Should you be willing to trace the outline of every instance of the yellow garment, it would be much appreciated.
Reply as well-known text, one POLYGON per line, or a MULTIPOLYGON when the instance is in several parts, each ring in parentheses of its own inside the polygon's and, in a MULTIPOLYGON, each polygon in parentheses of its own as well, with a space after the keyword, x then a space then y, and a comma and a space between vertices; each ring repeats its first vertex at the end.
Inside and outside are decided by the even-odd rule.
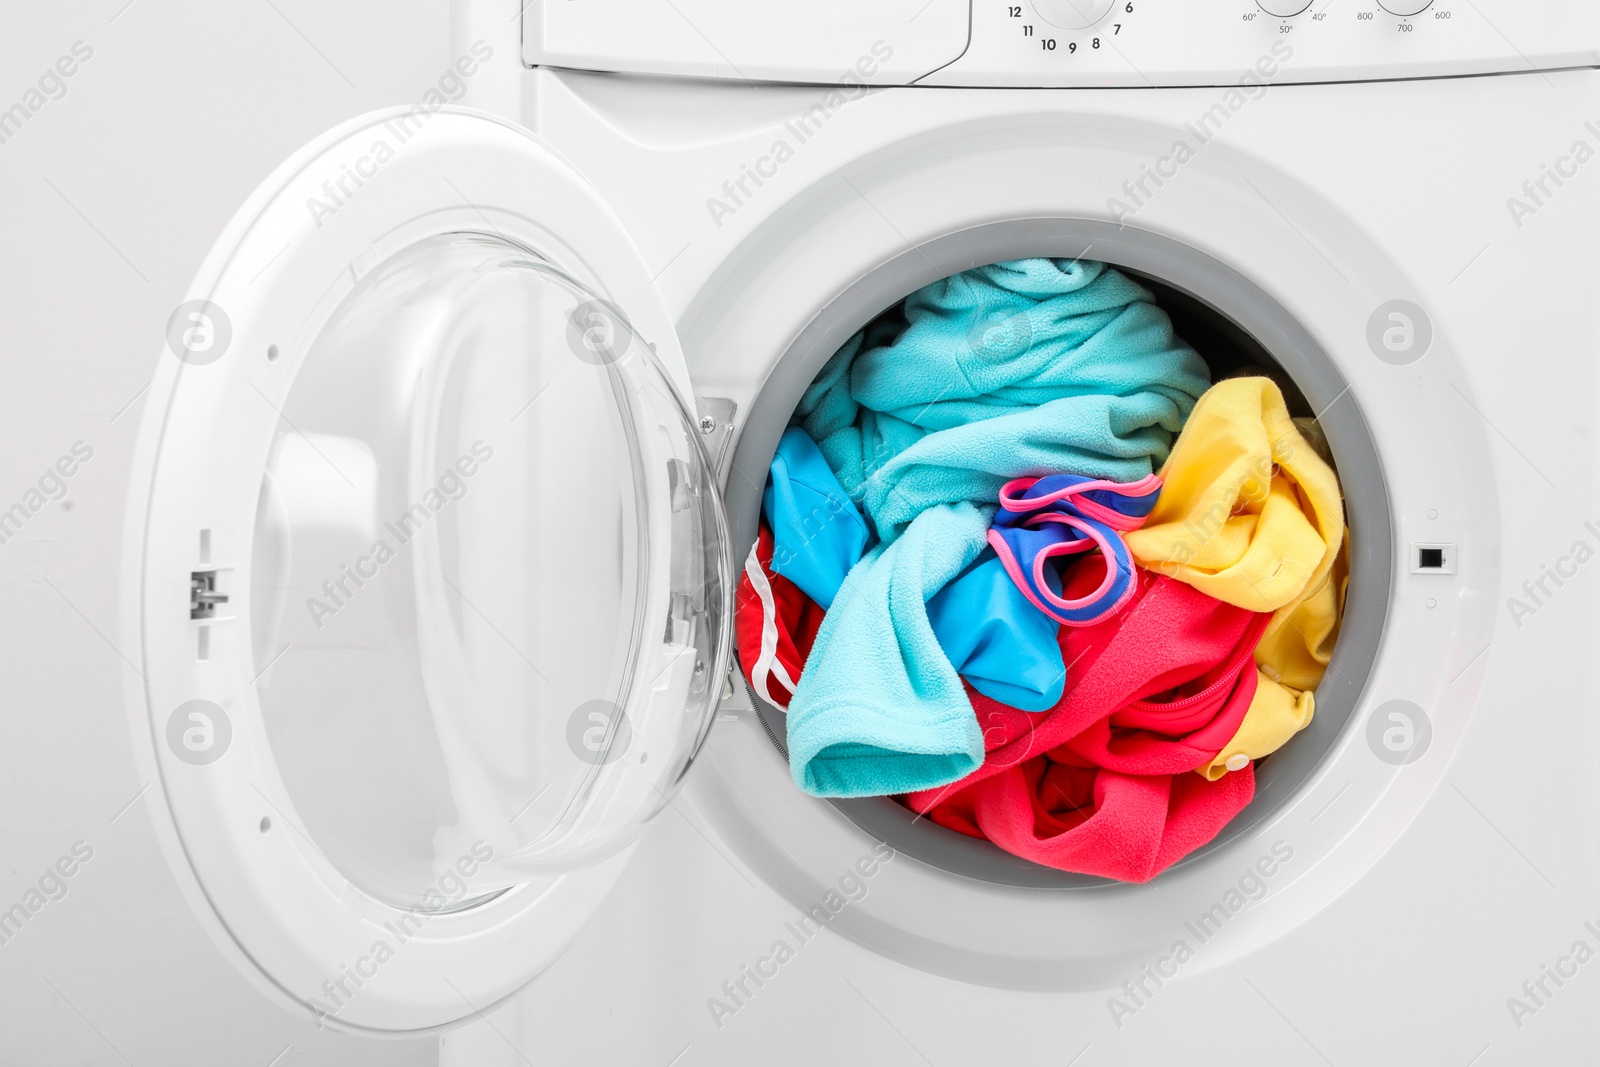
POLYGON ((1161 473, 1165 482, 1156 506, 1143 527, 1124 536, 1138 565, 1182 581, 1219 600, 1253 611, 1275 613, 1256 652, 1259 688, 1235 737, 1200 774, 1213 779, 1272 752, 1312 721, 1315 689, 1328 663, 1337 633, 1348 569, 1341 493, 1334 470, 1291 418, 1279 387, 1267 378, 1253 377, 1220 381, 1200 398, 1161 473))
POLYGON ((1330 660, 1338 634, 1348 580, 1348 545, 1346 541, 1341 547, 1330 573, 1318 587, 1307 595, 1287 614, 1280 613, 1269 624, 1256 650, 1255 661, 1270 678, 1295 690, 1310 691, 1319 684, 1330 660))
POLYGON ((1241 769, 1249 762, 1274 752, 1311 722, 1314 712, 1314 693, 1293 690, 1274 681, 1258 667, 1258 688, 1237 733, 1210 764, 1196 771, 1213 782, 1232 770, 1241 769))
POLYGON ((1219 779, 1230 769, 1242 769, 1241 757, 1251 761, 1273 753, 1312 721, 1315 704, 1313 691, 1322 679, 1336 641, 1348 578, 1348 536, 1325 583, 1302 601, 1291 614, 1270 624, 1255 654, 1258 671, 1258 690, 1236 735, 1200 773, 1210 780, 1219 779))
POLYGON ((1342 545, 1344 525, 1338 477, 1295 426, 1277 386, 1266 378, 1238 378, 1219 382, 1201 396, 1162 471, 1164 482, 1158 502, 1144 526, 1123 536, 1140 566, 1182 581, 1219 600, 1253 611, 1277 613, 1275 628, 1307 597, 1324 585, 1342 545))

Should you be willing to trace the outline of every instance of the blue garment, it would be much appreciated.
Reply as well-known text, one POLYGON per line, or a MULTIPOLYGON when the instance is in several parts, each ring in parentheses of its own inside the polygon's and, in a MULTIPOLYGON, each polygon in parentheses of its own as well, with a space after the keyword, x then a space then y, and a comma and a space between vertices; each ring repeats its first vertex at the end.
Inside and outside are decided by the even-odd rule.
MULTIPOLYGON (((1059 700, 1065 679, 1055 623, 1031 605, 992 551, 987 550, 929 601, 927 611, 936 640, 959 674, 981 693, 1026 710, 1047 710, 1059 700)), ((779 442, 763 497, 763 514, 774 536, 773 569, 791 581, 812 600, 829 609, 848 572, 877 540, 810 437, 799 427, 789 427, 779 442)))
MULTIPOLYGON (((1066 673, 1058 639, 1059 623, 1034 607, 1010 577, 992 549, 987 549, 928 601, 927 611, 940 648, 969 685, 987 697, 1026 711, 1042 712, 1053 708, 1062 698, 1066 673)), ((1045 576, 1059 597, 1061 585, 1053 570, 1045 576)))
POLYGON ((771 466, 763 497, 763 513, 774 536, 773 569, 794 583, 806 596, 828 610, 847 573, 876 539, 813 440, 799 427, 790 426, 783 434, 771 466))
POLYGON ((1162 479, 1152 476, 1130 483, 1118 483, 1067 474, 1013 480, 1001 489, 999 510, 987 539, 1004 569, 1026 599, 1041 612, 1068 626, 1090 626, 1123 608, 1136 589, 1134 561, 1121 533, 1139 528, 1156 505, 1162 479), (1061 597, 1059 576, 1049 559, 1097 549, 1110 561, 1101 587, 1080 599, 1068 602, 1061 597))
POLYGON ((992 512, 970 503, 938 505, 913 521, 895 543, 878 545, 851 571, 825 617, 790 704, 787 720, 791 773, 799 788, 816 796, 849 797, 895 794, 935 787, 962 778, 981 764, 985 752, 983 737, 959 677, 939 645, 929 619, 926 601, 979 554, 992 512))
POLYGON ((977 734, 976 718, 928 620, 926 601, 982 553, 988 531, 970 522, 1011 478, 1065 471, 1118 481, 1144 478, 1165 460, 1173 437, 1208 384, 1205 363, 1179 339, 1147 290, 1102 263, 1039 259, 989 265, 936 282, 906 298, 904 328, 889 337, 877 326, 852 338, 832 357, 802 399, 795 415, 882 542, 852 571, 826 619, 788 711, 791 770, 801 787, 820 796, 855 796, 935 787, 960 778, 982 757, 982 746, 962 749, 977 734), (910 551, 890 552, 920 524, 921 535, 910 551))

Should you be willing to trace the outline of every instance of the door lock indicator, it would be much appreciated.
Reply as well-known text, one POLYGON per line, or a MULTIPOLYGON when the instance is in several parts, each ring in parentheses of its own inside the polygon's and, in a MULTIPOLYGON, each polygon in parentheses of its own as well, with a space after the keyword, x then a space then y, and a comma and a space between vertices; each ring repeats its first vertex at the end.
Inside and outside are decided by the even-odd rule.
POLYGON ((1411 548, 1411 572, 1415 574, 1439 574, 1452 575, 1456 573, 1456 545, 1443 543, 1412 543, 1411 548))

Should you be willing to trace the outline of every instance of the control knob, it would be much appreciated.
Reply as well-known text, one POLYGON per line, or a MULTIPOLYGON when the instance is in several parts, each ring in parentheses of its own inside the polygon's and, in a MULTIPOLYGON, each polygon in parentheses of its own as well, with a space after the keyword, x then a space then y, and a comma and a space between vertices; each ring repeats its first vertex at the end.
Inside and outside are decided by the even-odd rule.
POLYGON ((1412 16, 1422 12, 1432 5, 1433 0, 1378 0, 1380 6, 1389 13, 1400 16, 1412 16))
POLYGON ((1119 0, 1031 0, 1033 7, 1044 21, 1058 28, 1068 30, 1081 30, 1098 24, 1116 7, 1119 0))

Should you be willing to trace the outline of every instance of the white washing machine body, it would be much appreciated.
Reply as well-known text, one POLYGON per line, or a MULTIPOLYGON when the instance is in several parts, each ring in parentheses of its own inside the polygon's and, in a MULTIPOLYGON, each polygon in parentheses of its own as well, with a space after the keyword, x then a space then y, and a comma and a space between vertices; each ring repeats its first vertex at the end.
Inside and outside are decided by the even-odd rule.
MULTIPOLYGON (((696 771, 589 934, 494 1022, 445 1037, 446 1063, 539 1048, 556 1035, 622 1061, 742 1062, 781 1049, 780 1060, 1134 1062, 1186 1052, 1210 1063, 1254 1045, 1287 1062, 1514 1062, 1594 1056, 1597 989, 1578 962, 1600 946, 1594 779, 1594 677, 1580 652, 1594 631, 1594 596, 1578 562, 1595 547, 1591 394, 1598 262, 1581 236, 1596 220, 1596 196, 1580 175, 1597 135, 1585 127, 1598 89, 1591 52, 1536 51, 1537 30, 1505 24, 1507 12, 1440 7, 1406 18, 1375 7, 1274 19, 1241 5, 1190 5, 1183 15, 1145 3, 1112 34, 1077 33, 1079 49, 1127 50, 1069 75, 1032 66, 977 14, 962 58, 906 87, 860 92, 839 76, 808 86, 748 85, 769 72, 704 22, 704 66, 559 55, 560 64, 719 78, 711 82, 547 69, 531 74, 520 118, 590 175, 638 240, 677 321, 702 411, 736 411, 733 440, 714 443, 739 559, 750 544, 767 461, 800 391, 834 348, 881 308, 921 285, 970 265, 1029 254, 1099 257, 1196 295, 1260 339, 1329 425, 1355 409, 1371 440, 1330 427, 1353 519, 1352 614, 1318 706, 1329 721, 1299 740, 1316 758, 1269 779, 1232 836, 1144 887, 1096 885, 1022 873, 871 801, 834 805, 795 794, 770 717, 742 692, 724 704, 696 771), (1519 744, 1518 727, 1530 708, 1570 708, 1553 747, 1519 744), (1474 58, 1461 19, 1529 46, 1518 58, 1474 58), (1431 333, 1425 354, 1386 334, 1410 308, 1431 333), (1455 563, 1423 566, 1434 546, 1455 563), (621 1004, 636 1024, 609 1028, 621 1004)), ((1546 33, 1567 18, 1566 46, 1596 40, 1593 15, 1556 4, 1534 16, 1546 33)))
MULTIPOLYGON (((1600 148, 1600 15, 1577 3, 1364 6, 1289 12, 1269 3, 932 5, 865 14, 838 3, 743 9, 705 0, 692 4, 457 6, 450 63, 462 84, 489 68, 476 46, 524 61, 480 77, 469 94, 352 117, 296 152, 238 209, 171 317, 127 462, 129 490, 115 565, 125 721, 163 876, 142 881, 189 944, 225 960, 277 1010, 368 1037, 442 1032, 442 1062, 991 1062, 1136 1063, 1162 1054, 1231 1059, 1245 1043, 1287 1062, 1580 1062, 1594 1057, 1600 942, 1600 748, 1595 671, 1594 381, 1597 199, 1586 166, 1600 148), (924 284, 983 262, 1034 255, 1101 258, 1150 280, 1243 335, 1287 374, 1325 428, 1350 505, 1353 553, 1349 612, 1313 727, 1262 768, 1257 800, 1218 841, 1144 887, 1049 873, 912 819, 886 800, 833 805, 794 790, 772 716, 725 676, 732 566, 750 546, 765 466, 799 393, 830 353, 873 314, 924 284), (362 619, 379 574, 407 638, 321 637, 328 616, 362 619), (470 478, 507 465, 528 491, 486 508, 470 478), (573 500, 600 517, 574 537, 573 500)), ((152 1018, 138 1047, 161 1047, 152 1018)))

